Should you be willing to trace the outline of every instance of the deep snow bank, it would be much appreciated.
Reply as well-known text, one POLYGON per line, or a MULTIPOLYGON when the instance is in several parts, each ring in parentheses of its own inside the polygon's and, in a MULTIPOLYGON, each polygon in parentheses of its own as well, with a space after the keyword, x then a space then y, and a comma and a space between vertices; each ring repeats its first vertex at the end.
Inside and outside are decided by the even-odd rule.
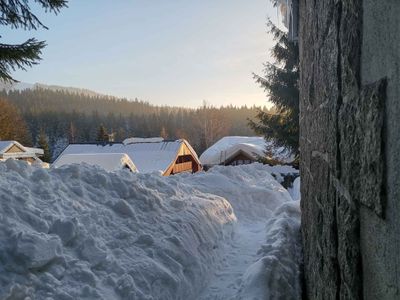
POLYGON ((237 299, 290 299, 297 300, 301 299, 300 267, 302 260, 302 251, 300 229, 300 201, 292 201, 284 204, 274 212, 274 216, 266 223, 267 234, 265 243, 258 252, 259 259, 248 268, 242 279, 242 285, 237 299))
POLYGON ((206 173, 197 173, 193 175, 188 175, 176 177, 177 180, 194 181, 196 189, 205 193, 209 193, 221 196, 228 200, 232 206, 237 217, 242 221, 266 220, 272 215, 273 211, 287 201, 293 201, 288 191, 279 184, 270 173, 272 170, 277 171, 277 167, 272 167, 258 163, 254 163, 249 165, 233 166, 216 166, 212 168, 206 173))
POLYGON ((0 277, 0 299, 72 299, 193 299, 206 284, 208 274, 220 257, 219 245, 230 237, 235 216, 229 203, 224 199, 215 195, 202 193, 183 182, 178 178, 167 179, 157 175, 145 174, 134 174, 124 171, 118 174, 105 172, 94 167, 72 165, 62 169, 46 170, 29 167, 25 163, 11 160, 0 164, 0 277))
MULTIPOLYGON (((241 299, 249 299, 260 287, 268 290, 271 295, 279 295, 286 286, 282 282, 286 281, 296 292, 296 277, 298 266, 293 258, 297 234, 293 229, 299 216, 293 213, 293 220, 282 221, 288 210, 294 203, 289 194, 268 172, 268 167, 260 164, 232 167, 215 167, 209 172, 190 175, 163 177, 156 174, 134 174, 124 171, 117 173, 108 173, 96 167, 71 165, 60 169, 45 170, 27 166, 24 162, 8 161, 0 164, 0 277, 0 299, 83 299, 195 299, 207 286, 213 272, 227 263, 224 251, 230 246, 238 247, 231 239, 236 226, 236 213, 240 221, 251 225, 255 219, 258 223, 267 221, 268 238, 259 255, 263 265, 253 265, 243 277, 241 288, 241 299), (257 278, 269 279, 256 285, 257 278), (268 264, 266 257, 272 257, 268 264)), ((243 248, 233 252, 240 254, 243 248)))

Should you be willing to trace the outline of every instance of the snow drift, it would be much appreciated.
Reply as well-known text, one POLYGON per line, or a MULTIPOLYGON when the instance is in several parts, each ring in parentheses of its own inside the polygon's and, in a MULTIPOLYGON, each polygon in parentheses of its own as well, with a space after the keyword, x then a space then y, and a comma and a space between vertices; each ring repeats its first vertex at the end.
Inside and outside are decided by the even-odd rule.
MULTIPOLYGON (((254 286, 254 276, 271 276, 265 287, 272 291, 276 286, 278 296, 284 285, 279 284, 281 275, 297 289, 293 278, 298 266, 290 266, 290 262, 297 263, 292 258, 295 234, 274 211, 279 210, 284 214, 288 211, 279 207, 294 205, 290 195, 267 171, 268 167, 258 164, 236 167, 215 167, 209 172, 190 175, 163 177, 158 174, 140 174, 123 171, 108 173, 100 168, 87 165, 73 165, 47 170, 29 166, 22 162, 10 160, 0 164, 0 278, 0 299, 62 299, 195 299, 207 288, 212 274, 225 258, 224 250, 231 242, 237 223, 236 215, 245 222, 256 220, 263 222, 269 219, 268 240, 259 255, 266 258, 281 253, 275 264, 259 273, 250 270, 242 280, 241 293, 242 299, 255 299, 247 297, 250 287, 254 286), (278 269, 287 254, 287 268, 278 269)), ((299 219, 296 214, 293 222, 299 219)))
POLYGON ((225 199, 214 195, 201 193, 193 190, 189 193, 181 189, 175 180, 167 181, 163 177, 155 175, 140 175, 127 172, 119 173, 108 173, 98 168, 74 165, 59 169, 47 170, 30 167, 22 162, 10 160, 0 165, 0 286, 0 299, 24 299, 28 297, 35 299, 192 299, 204 287, 213 264, 221 254, 218 248, 221 242, 230 237, 235 218, 230 205, 225 199))
POLYGON ((278 183, 271 174, 271 170, 275 171, 278 169, 258 163, 254 163, 249 165, 235 166, 215 166, 208 171, 206 177, 202 172, 190 176, 195 183, 197 189, 203 192, 218 195, 227 199, 232 206, 237 217, 243 221, 265 220, 272 216, 273 211, 285 202, 293 200, 287 190, 278 183))
POLYGON ((300 201, 292 201, 284 204, 274 212, 274 217, 269 220, 266 225, 267 235, 265 242, 258 251, 259 259, 248 268, 242 279, 242 285, 237 299, 241 299, 245 300, 252 299, 290 299, 297 300, 301 299, 301 275, 300 266, 302 262, 302 250, 300 235, 300 201))

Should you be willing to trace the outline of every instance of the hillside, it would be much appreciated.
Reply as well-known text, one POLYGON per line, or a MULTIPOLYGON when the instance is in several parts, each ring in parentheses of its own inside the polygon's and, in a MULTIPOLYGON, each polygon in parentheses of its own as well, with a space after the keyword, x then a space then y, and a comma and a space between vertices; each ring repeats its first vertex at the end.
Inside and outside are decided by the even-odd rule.
POLYGON ((12 82, 8 83, 1 81, 0 82, 0 90, 13 91, 13 90, 22 91, 28 89, 46 89, 56 91, 62 91, 70 93, 81 94, 88 96, 102 96, 102 94, 88 89, 85 89, 73 87, 68 87, 56 85, 49 85, 41 83, 37 83, 33 84, 24 82, 12 82))

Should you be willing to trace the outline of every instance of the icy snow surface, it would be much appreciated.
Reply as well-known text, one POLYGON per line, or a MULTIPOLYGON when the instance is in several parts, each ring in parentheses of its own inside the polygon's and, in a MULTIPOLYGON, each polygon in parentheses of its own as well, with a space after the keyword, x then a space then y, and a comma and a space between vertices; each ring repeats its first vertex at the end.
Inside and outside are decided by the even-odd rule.
POLYGON ((297 177, 293 183, 293 187, 288 190, 293 199, 293 200, 298 201, 301 199, 300 190, 300 177, 297 177))
POLYGON ((210 172, 191 175, 164 177, 154 174, 140 174, 123 171, 111 173, 86 165, 72 165, 59 169, 46 170, 29 166, 23 162, 9 160, 0 166, 0 299, 97 299, 296 299, 300 298, 299 275, 299 214, 298 202, 293 201, 289 193, 279 185, 261 164, 233 167, 215 167, 210 172))

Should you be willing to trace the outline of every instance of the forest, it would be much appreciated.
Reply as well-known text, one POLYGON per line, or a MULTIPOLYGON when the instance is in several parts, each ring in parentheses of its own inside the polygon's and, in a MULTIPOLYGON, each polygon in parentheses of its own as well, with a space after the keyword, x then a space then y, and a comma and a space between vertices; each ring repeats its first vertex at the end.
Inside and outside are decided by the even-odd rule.
POLYGON ((21 90, 0 91, 0 99, 4 99, 16 106, 26 123, 30 138, 29 144, 37 145, 41 132, 46 134, 53 160, 68 143, 91 142, 103 140, 98 133, 105 130, 111 141, 121 141, 128 137, 150 137, 159 136, 169 139, 185 138, 189 141, 199 154, 220 138, 227 135, 256 135, 248 125, 249 120, 254 118, 260 110, 267 111, 266 107, 261 108, 244 106, 238 107, 233 106, 215 107, 204 102, 202 107, 195 109, 166 106, 156 106, 144 101, 121 99, 109 96, 91 95, 60 90, 56 91, 47 89, 37 88, 21 90))

